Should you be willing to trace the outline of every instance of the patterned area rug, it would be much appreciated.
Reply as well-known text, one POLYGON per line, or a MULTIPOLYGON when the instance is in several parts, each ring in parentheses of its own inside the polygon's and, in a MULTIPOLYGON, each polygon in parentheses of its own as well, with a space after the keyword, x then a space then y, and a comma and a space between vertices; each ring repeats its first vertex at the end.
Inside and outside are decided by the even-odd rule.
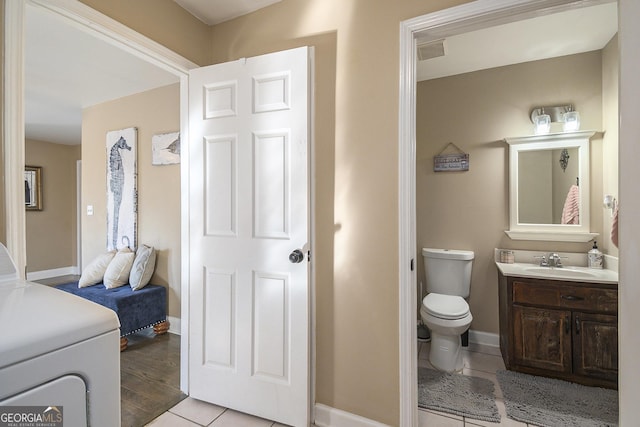
POLYGON ((564 426, 589 427, 618 426, 618 391, 586 386, 559 380, 529 375, 510 371, 500 370, 495 373, 503 394, 506 408, 507 416, 515 420, 538 426, 549 427, 564 426))
POLYGON ((441 372, 426 368, 418 368, 418 403, 419 407, 490 422, 500 422, 500 416, 495 401, 494 385, 492 381, 482 378, 441 372))

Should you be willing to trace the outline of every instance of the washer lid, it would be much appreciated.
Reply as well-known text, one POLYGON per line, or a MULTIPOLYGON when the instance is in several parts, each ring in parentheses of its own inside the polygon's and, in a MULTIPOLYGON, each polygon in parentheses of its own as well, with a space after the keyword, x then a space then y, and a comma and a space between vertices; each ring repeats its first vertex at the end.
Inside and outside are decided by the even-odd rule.
POLYGON ((454 296, 435 293, 430 293, 424 298, 423 303, 428 313, 435 317, 452 320, 463 318, 469 314, 469 307, 466 301, 461 296, 454 296))
POLYGON ((57 350, 112 331, 118 331, 119 321, 115 312, 96 303, 51 287, 21 280, 0 283, 0 324, 5 325, 0 342, 0 370, 7 366, 57 350))

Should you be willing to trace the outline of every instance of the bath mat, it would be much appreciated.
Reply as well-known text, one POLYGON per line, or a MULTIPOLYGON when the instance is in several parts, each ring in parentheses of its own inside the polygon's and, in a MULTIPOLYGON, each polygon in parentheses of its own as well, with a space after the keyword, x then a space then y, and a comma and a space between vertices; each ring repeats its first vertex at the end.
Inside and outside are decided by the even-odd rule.
POLYGON ((610 426, 618 426, 618 392, 614 390, 585 386, 560 380, 524 374, 511 371, 500 370, 495 373, 504 397, 507 416, 515 420, 542 427, 571 426, 581 427, 610 426))
POLYGON ((500 422, 500 416, 495 401, 494 385, 492 381, 482 378, 441 372, 426 368, 418 368, 418 403, 419 407, 490 422, 500 422))

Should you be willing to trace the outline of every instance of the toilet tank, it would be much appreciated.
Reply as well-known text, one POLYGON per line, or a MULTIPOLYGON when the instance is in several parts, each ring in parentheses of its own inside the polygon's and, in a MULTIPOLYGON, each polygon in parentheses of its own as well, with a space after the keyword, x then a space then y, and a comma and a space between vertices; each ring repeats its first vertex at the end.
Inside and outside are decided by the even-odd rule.
POLYGON ((459 296, 465 298, 469 296, 472 266, 474 255, 473 251, 443 249, 423 248, 422 253, 424 258, 426 274, 426 288, 428 293, 436 293, 459 296))

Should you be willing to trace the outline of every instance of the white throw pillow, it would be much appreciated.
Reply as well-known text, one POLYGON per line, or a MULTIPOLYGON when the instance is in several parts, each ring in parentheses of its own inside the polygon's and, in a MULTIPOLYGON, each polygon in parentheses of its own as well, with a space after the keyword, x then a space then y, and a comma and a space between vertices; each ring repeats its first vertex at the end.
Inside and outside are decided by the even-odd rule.
POLYGON ((109 264, 104 275, 104 284, 107 289, 119 287, 128 283, 129 276, 135 255, 129 248, 124 248, 117 253, 109 264))
POLYGON ((135 258, 129 278, 130 287, 135 291, 141 289, 149 283, 154 271, 156 258, 156 253, 155 248, 144 245, 140 245, 137 250, 135 258))
POLYGON ((102 282, 106 269, 116 254, 115 250, 110 252, 104 253, 96 257, 84 270, 79 280, 78 287, 81 288, 91 286, 96 284, 102 282))

